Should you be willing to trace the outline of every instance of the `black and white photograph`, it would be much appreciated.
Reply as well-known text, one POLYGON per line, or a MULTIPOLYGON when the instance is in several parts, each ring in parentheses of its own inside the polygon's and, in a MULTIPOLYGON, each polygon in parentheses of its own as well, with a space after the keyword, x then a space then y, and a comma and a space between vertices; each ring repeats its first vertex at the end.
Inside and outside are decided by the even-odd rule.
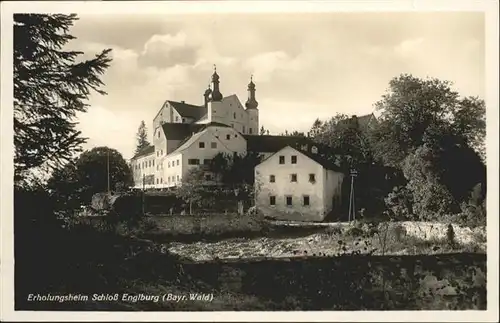
POLYGON ((264 320, 317 321, 498 321, 498 3, 494 1, 392 1, 178 1, 2 2, 1 229, 2 320, 39 320, 260 321, 264 320))

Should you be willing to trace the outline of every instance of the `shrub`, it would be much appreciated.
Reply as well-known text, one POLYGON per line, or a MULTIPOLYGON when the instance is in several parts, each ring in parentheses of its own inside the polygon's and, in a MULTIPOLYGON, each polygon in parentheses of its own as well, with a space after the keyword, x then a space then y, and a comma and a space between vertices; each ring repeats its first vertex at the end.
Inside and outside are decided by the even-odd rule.
POLYGON ((413 211, 412 207, 413 203, 413 198, 411 193, 405 186, 399 186, 394 188, 392 192, 390 192, 384 200, 387 209, 391 214, 393 218, 400 220, 411 219, 413 215, 413 211))
POLYGON ((452 224, 449 224, 447 228, 446 237, 447 237, 447 241, 450 247, 455 247, 456 244, 455 237, 456 239, 455 234, 452 224))

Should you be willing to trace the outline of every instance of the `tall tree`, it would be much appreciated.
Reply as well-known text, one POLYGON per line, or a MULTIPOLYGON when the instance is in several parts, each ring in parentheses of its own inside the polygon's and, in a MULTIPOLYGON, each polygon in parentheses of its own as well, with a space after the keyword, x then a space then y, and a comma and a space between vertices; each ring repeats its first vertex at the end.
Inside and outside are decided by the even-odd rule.
POLYGON ((262 125, 259 132, 260 135, 265 135, 266 134, 266 130, 262 125))
POLYGON ((390 81, 388 91, 375 106, 382 112, 379 124, 372 133, 371 140, 376 157, 388 165, 402 169, 408 182, 406 187, 413 195, 415 212, 421 215, 426 213, 434 215, 445 212, 455 212, 457 205, 467 201, 474 187, 480 183, 484 186, 486 179, 486 169, 480 155, 484 153, 485 121, 485 102, 475 97, 462 97, 452 89, 452 83, 432 78, 422 79, 407 75, 400 75, 390 81))
POLYGON ((128 187, 133 184, 132 171, 120 153, 114 149, 106 147, 97 147, 82 153, 78 158, 59 169, 55 170, 48 182, 48 187, 61 204, 72 205, 76 207, 82 204, 88 204, 95 193, 106 192, 108 188, 108 168, 109 170, 109 186, 110 190, 115 191, 123 187, 128 187))
POLYGON ((38 167, 47 167, 53 169, 70 160, 77 153, 81 151, 81 146, 86 140, 76 128, 75 116, 77 112, 86 112, 88 107, 87 100, 92 92, 106 94, 101 88, 103 84, 100 78, 111 62, 110 49, 104 50, 89 60, 78 60, 82 52, 63 50, 67 43, 75 38, 68 32, 77 19, 76 15, 50 14, 14 14, 14 49, 13 53, 14 69, 13 73, 14 93, 14 137, 15 151, 14 160, 16 185, 21 183, 26 176, 27 172, 38 167))
POLYGON ((147 128, 145 124, 144 120, 142 120, 138 129, 137 136, 137 144, 135 153, 137 154, 145 148, 149 146, 150 146, 150 144, 147 138, 148 137, 147 128))
POLYGON ((374 143, 379 156, 389 164, 397 165, 420 146, 429 141, 444 134, 453 136, 458 139, 464 144, 475 149, 479 153, 484 152, 485 125, 485 106, 484 101, 474 97, 461 98, 459 94, 451 88, 452 82, 442 81, 434 78, 424 79, 417 78, 411 75, 405 74, 392 79, 389 84, 389 90, 376 105, 377 109, 381 111, 381 122, 374 134, 374 143))
POLYGON ((318 119, 314 122, 313 126, 310 131, 310 136, 317 142, 330 147, 335 151, 339 152, 344 162, 349 164, 355 168, 362 164, 371 164, 373 160, 372 151, 369 139, 369 133, 360 129, 356 116, 352 117, 342 114, 338 114, 327 121, 323 122, 318 119))
POLYGON ((314 138, 315 137, 317 137, 323 130, 323 123, 318 117, 314 122, 312 126, 310 132, 309 130, 309 135, 314 138))

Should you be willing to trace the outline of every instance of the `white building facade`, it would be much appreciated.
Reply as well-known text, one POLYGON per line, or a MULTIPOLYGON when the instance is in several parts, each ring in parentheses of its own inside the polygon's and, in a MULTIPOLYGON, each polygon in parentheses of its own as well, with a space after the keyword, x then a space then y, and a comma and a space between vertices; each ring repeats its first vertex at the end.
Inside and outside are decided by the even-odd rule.
POLYGON ((247 149, 245 135, 257 135, 259 130, 259 118, 258 103, 255 97, 255 85, 252 79, 248 85, 248 98, 244 106, 235 94, 225 97, 221 93, 219 87, 219 75, 214 70, 211 86, 203 94, 204 101, 202 105, 195 105, 167 100, 161 107, 153 120, 153 137, 152 146, 148 147, 134 156, 130 162, 133 171, 135 188, 167 188, 179 185, 184 175, 193 167, 207 162, 219 153, 234 154, 244 154, 247 149))
POLYGON ((333 164, 321 158, 317 151, 317 147, 313 145, 305 145, 300 148, 286 146, 266 159, 255 168, 255 205, 264 215, 278 219, 302 221, 323 221, 325 217, 339 208, 341 201, 341 191, 344 174, 333 164))

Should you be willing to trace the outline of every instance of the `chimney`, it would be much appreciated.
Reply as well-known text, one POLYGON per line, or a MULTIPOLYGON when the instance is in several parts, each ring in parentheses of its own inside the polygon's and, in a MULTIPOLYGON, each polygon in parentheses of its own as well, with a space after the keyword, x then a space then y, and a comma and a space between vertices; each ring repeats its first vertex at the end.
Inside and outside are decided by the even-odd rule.
POLYGON ((185 104, 185 101, 183 100, 182 99, 181 103, 185 104))

